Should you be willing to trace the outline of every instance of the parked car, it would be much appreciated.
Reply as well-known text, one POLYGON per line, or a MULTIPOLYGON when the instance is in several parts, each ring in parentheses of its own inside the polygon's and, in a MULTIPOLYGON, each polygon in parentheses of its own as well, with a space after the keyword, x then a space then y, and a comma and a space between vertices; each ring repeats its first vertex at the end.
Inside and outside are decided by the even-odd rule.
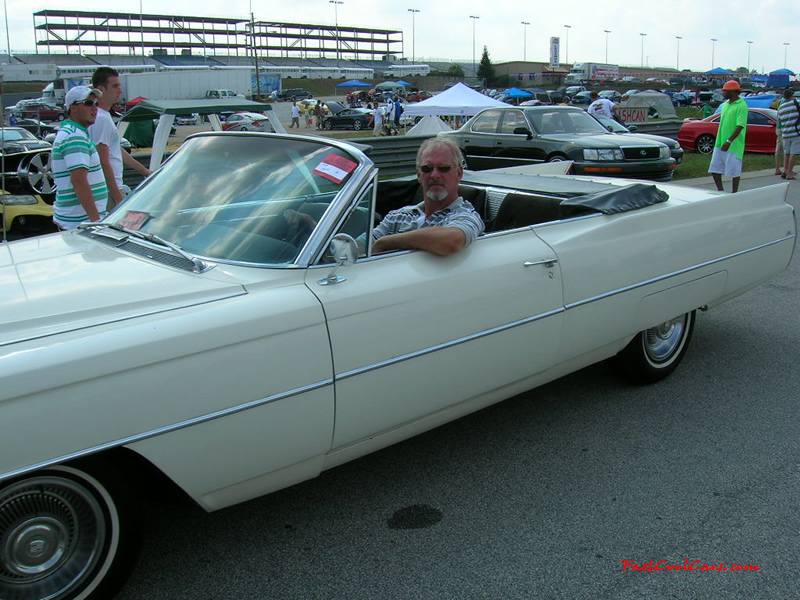
POLYGON ((44 139, 49 134, 57 131, 57 126, 31 118, 20 118, 16 120, 16 126, 25 129, 40 139, 44 139))
POLYGON ((565 88, 564 95, 569 98, 573 97, 580 92, 584 92, 588 91, 587 88, 581 85, 573 85, 565 88))
POLYGON ((289 88, 284 90, 283 90, 277 94, 277 98, 280 100, 290 101, 294 103, 298 100, 305 98, 309 99, 313 98, 313 94, 303 88, 289 88))
POLYGON ((590 115, 597 120, 600 124, 613 133, 622 134, 628 134, 663 144, 669 147, 671 157, 675 160, 676 164, 680 164, 683 160, 684 150, 676 140, 668 137, 651 134, 637 132, 637 125, 626 126, 615 120, 596 113, 590 115))
MULTIPOLYGON (((4 217, 0 222, 3 240, 54 232, 56 228, 52 221, 52 205, 54 201, 55 185, 50 165, 51 155, 51 146, 37 139, 36 149, 23 149, 7 153, 0 153, 2 189, 0 193, 0 203, 4 217)), ((7 127, 0 130, 0 139, 11 137, 7 127)), ((2 538, 2 526, 0 522, 0 538, 2 538)), ((16 141, 10 140, 9 145, 16 144, 16 141)), ((0 569, 4 568, 0 558, 0 569)), ((31 135, 23 129, 26 134, 31 135)))
POLYGON ((576 94, 572 96, 570 102, 576 105, 589 105, 591 102, 591 98, 590 96, 591 92, 587 91, 583 91, 576 94))
POLYGON ((410 103, 418 102, 423 101, 432 97, 434 95, 426 91, 417 91, 411 93, 406 97, 406 101, 410 103))
POLYGON ((244 94, 237 94, 234 90, 218 89, 214 89, 210 90, 206 90, 205 99, 239 98, 244 98, 244 94))
POLYGON ((27 118, 34 118, 39 120, 54 121, 63 121, 66 117, 66 109, 62 106, 40 101, 41 102, 30 103, 25 105, 20 112, 22 117, 27 118))
MULTIPOLYGON (((774 153, 776 145, 777 112, 772 109, 748 108, 748 121, 745 140, 745 151, 759 153, 774 153)), ((720 113, 717 113, 705 119, 685 119, 678 133, 678 141, 684 150, 695 150, 702 154, 709 154, 713 152, 719 126, 720 113)))
POLYGON ((222 125, 223 131, 249 131, 272 132, 274 131, 269 121, 268 117, 262 114, 249 112, 240 112, 232 114, 226 118, 222 125))
POLYGON ((327 130, 336 129, 349 129, 358 130, 372 128, 372 110, 364 108, 349 108, 335 101, 330 101, 325 104, 332 114, 323 116, 323 128, 327 130))
POLYGON ((487 233, 455 257, 437 257, 420 250, 372 255, 369 242, 376 215, 416 200, 416 181, 382 181, 370 159, 354 146, 318 137, 207 132, 191 136, 163 166, 105 220, 41 239, 16 241, 3 248, 0 324, 0 532, 5 543, 0 554, 0 586, 21 600, 110 599, 135 558, 141 502, 162 481, 207 511, 218 510, 312 478, 327 470, 608 358, 632 382, 654 382, 672 374, 686 355, 699 310, 732 298, 784 271, 795 249, 796 227, 784 184, 726 196, 678 186, 498 173, 466 173, 461 187, 490 225, 487 233), (291 226, 285 215, 306 214, 302 228, 291 226))
POLYGON ((43 149, 48 150, 52 148, 51 144, 38 138, 32 133, 25 128, 19 127, 4 127, 0 128, 0 153, 5 154, 10 154, 43 149))
POLYGON ((603 90, 598 93, 600 98, 604 98, 613 101, 611 102, 616 102, 621 101, 622 95, 619 91, 615 90, 603 90))
POLYGON ((572 160, 572 174, 630 177, 663 181, 671 180, 676 162, 670 157, 669 148, 662 144, 634 136, 613 134, 580 108, 563 106, 515 107, 485 109, 472 118, 459 130, 440 134, 454 137, 464 153, 469 169, 487 169, 507 166, 572 160))
POLYGON ((692 106, 694 102, 694 95, 688 92, 678 92, 669 90, 665 90, 661 92, 669 96, 672 102, 673 106, 677 106, 686 107, 692 106))
POLYGON ((189 115, 182 115, 176 116, 175 121, 175 125, 198 125, 202 122, 202 118, 200 114, 196 113, 193 113, 189 115))

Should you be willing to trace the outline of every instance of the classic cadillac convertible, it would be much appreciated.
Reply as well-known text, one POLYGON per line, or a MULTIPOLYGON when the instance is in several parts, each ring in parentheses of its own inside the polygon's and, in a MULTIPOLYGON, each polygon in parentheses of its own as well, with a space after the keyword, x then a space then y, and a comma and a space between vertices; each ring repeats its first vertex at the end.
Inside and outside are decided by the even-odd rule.
POLYGON ((610 359, 624 375, 641 382, 655 381, 674 371, 689 345, 697 310, 726 301, 786 269, 795 247, 796 227, 786 183, 730 196, 667 185, 485 171, 465 174, 460 192, 486 219, 487 233, 460 254, 442 258, 418 250, 372 255, 369 230, 391 208, 419 201, 416 180, 379 180, 375 165, 357 147, 316 138, 271 134, 210 133, 194 136, 110 217, 74 231, 0 245, 0 599, 110 598, 136 549, 136 494, 143 479, 159 473, 206 510, 219 509, 311 478, 323 471, 599 361, 610 359), (287 210, 308 214, 315 226, 291 227, 287 210))

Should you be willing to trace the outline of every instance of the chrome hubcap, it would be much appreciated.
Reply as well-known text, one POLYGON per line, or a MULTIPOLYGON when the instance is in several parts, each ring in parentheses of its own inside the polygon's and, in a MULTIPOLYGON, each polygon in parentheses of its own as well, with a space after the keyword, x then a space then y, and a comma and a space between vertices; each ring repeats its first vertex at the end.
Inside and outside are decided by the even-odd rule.
POLYGON ((647 330, 644 336, 644 348, 647 355, 650 360, 655 363, 661 363, 670 359, 680 348, 686 326, 686 316, 684 315, 647 330))

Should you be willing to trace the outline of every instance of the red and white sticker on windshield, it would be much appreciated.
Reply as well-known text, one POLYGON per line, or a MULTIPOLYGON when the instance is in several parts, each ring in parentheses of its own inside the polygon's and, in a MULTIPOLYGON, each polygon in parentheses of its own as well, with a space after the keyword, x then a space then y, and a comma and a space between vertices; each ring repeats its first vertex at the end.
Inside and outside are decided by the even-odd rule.
POLYGON ((320 164, 313 170, 314 174, 319 175, 335 183, 339 184, 357 167, 356 163, 344 157, 334 154, 330 154, 324 158, 320 164))

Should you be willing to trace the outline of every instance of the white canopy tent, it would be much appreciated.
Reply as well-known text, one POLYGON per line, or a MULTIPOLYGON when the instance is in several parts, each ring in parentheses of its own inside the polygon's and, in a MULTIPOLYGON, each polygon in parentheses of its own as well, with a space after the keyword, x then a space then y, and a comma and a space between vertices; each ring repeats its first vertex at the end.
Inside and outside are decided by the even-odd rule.
POLYGON ((437 116, 431 115, 425 115, 417 124, 407 131, 406 136, 428 136, 437 134, 444 131, 452 131, 452 129, 437 116))
POLYGON ((452 87, 431 98, 415 104, 410 104, 405 107, 404 115, 415 116, 431 115, 440 116, 458 116, 469 117, 476 114, 483 109, 498 106, 509 106, 504 103, 475 91, 462 83, 458 83, 452 87))

